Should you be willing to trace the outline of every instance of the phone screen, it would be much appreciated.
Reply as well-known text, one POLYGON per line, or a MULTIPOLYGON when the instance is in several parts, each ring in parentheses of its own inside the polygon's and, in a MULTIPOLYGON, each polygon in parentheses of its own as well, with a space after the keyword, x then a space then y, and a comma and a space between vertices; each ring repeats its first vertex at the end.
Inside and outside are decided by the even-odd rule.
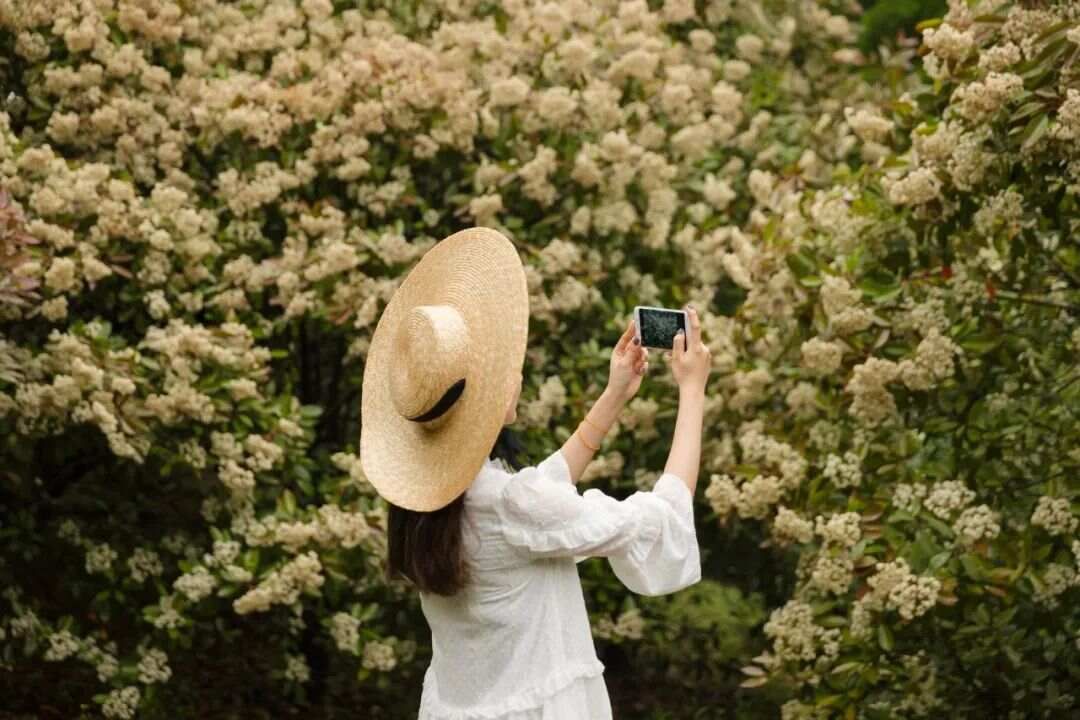
POLYGON ((639 312, 640 328, 640 334, 643 346, 670 349, 673 344, 675 334, 680 328, 686 331, 685 322, 685 315, 680 311, 641 308, 639 312))

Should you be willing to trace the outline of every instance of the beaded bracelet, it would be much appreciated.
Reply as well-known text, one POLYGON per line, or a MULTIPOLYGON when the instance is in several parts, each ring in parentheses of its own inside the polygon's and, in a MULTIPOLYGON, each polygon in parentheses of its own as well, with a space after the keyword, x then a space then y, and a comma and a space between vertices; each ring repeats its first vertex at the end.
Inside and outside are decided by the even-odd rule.
POLYGON ((580 433, 580 423, 575 433, 575 434, 579 439, 590 451, 595 452, 599 449, 599 446, 594 447, 588 444, 585 439, 582 433, 580 433))
POLYGON ((588 419, 587 415, 583 417, 583 421, 587 423, 596 429, 600 433, 602 437, 607 433, 593 422, 588 419))

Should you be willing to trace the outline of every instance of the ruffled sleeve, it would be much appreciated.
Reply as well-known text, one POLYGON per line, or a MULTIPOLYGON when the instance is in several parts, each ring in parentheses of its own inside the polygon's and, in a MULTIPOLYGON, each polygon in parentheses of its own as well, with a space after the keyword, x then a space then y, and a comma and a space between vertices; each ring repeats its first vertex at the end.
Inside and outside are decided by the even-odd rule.
POLYGON ((638 491, 620 501, 592 487, 579 495, 562 452, 557 451, 536 466, 523 468, 509 477, 498 494, 494 506, 499 517, 502 534, 510 545, 529 558, 562 557, 607 557, 614 572, 629 590, 644 595, 659 595, 674 592, 697 582, 701 576, 700 556, 693 516, 692 497, 684 482, 672 473, 662 474, 652 491, 638 491))

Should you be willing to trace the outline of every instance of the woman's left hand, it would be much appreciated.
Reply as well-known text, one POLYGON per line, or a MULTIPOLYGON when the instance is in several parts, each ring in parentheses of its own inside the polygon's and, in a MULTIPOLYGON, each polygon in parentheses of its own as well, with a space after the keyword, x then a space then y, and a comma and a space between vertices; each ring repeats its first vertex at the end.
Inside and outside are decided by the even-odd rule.
POLYGON ((633 397, 640 387, 644 375, 648 368, 648 349, 634 343, 634 322, 632 317, 629 324, 612 351, 607 391, 611 393, 624 402, 633 397))

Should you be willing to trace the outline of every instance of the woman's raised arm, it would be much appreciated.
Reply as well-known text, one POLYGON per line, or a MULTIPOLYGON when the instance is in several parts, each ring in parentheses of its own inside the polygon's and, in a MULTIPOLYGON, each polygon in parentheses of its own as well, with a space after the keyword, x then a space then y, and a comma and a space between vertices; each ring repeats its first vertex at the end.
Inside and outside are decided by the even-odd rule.
POLYGON ((562 446, 561 451, 570 469, 572 482, 576 483, 599 448, 601 442, 625 405, 639 389, 642 378, 648 367, 648 351, 636 343, 632 318, 613 350, 611 357, 608 384, 596 402, 586 413, 583 420, 573 434, 562 446))
POLYGON ((696 487, 700 461, 705 389, 711 366, 711 354, 700 338, 700 320, 696 311, 691 305, 687 309, 690 322, 689 334, 676 334, 670 356, 672 371, 679 388, 679 408, 671 447, 664 472, 676 475, 686 483, 692 497, 696 487))

